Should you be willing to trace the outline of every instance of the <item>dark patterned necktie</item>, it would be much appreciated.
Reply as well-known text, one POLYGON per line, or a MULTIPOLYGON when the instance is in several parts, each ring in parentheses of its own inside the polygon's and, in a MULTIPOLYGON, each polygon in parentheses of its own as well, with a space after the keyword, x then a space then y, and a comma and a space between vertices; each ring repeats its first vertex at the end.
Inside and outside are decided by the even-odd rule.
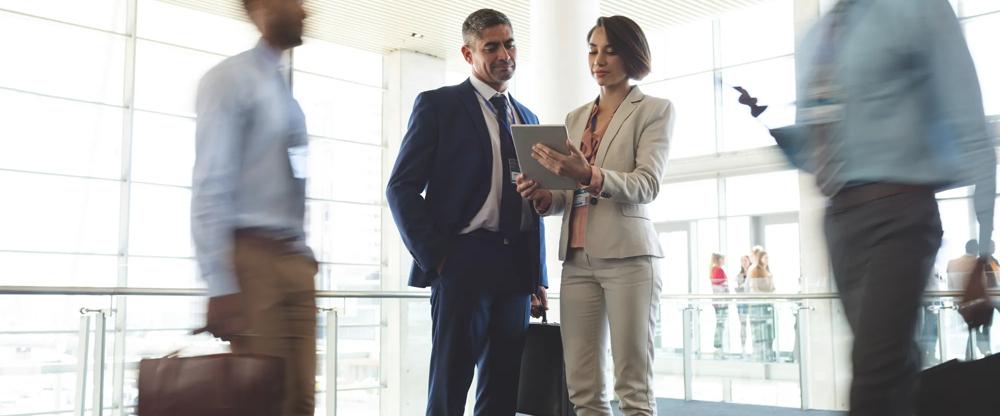
POLYGON ((516 154, 512 139, 510 123, 508 102, 505 96, 497 95, 489 100, 493 107, 499 127, 501 158, 501 163, 503 170, 503 175, 501 179, 501 195, 499 231, 508 241, 514 241, 520 231, 522 203, 519 195, 511 178, 511 162, 516 159, 516 154))

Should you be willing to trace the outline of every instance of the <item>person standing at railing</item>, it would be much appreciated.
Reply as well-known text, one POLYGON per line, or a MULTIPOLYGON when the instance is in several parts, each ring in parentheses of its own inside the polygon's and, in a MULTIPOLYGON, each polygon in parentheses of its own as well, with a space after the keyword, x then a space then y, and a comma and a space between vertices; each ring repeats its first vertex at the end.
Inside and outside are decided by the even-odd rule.
MULTIPOLYGON (((770 130, 779 147, 794 166, 813 175, 818 189, 828 200, 824 227, 833 273, 848 322, 854 334, 850 416, 910 416, 913 412, 913 398, 920 365, 914 338, 922 296, 943 236, 935 192, 974 184, 974 204, 979 227, 979 241, 988 241, 992 233, 996 186, 996 152, 986 124, 978 76, 959 21, 947 0, 842 0, 804 36, 796 53, 797 116, 795 125, 770 130)), ((739 100, 751 106, 751 115, 768 115, 750 96, 739 100)), ((979 255, 989 256, 982 244, 979 255)))
MULTIPOLYGON (((750 306, 750 322, 753 347, 754 359, 764 361, 772 361, 776 358, 773 344, 775 336, 774 317, 774 305, 766 303, 755 303, 750 306)), ((748 272, 747 285, 748 293, 773 293, 775 289, 773 281, 773 276, 769 268, 769 260, 767 252, 761 247, 757 246, 753 250, 753 260, 748 272)))
MULTIPOLYGON (((981 245, 976 239, 968 240, 965 246, 965 254, 948 262, 947 269, 949 289, 961 291, 965 289, 969 276, 976 264, 981 245)), ((976 347, 983 356, 991 355, 990 338, 990 325, 984 325, 974 329, 969 329, 965 355, 966 360, 973 360, 976 347)), ((994 277, 996 273, 991 273, 992 265, 988 261, 986 275, 988 282, 994 277)), ((991 252, 987 246, 985 251, 991 252)))
MULTIPOLYGON (((729 290, 728 279, 723 267, 725 266, 725 258, 722 254, 714 253, 711 256, 710 269, 710 280, 713 294, 727 294, 729 290)), ((713 307, 715 311, 716 319, 716 323, 714 337, 714 345, 717 355, 721 355, 723 350, 726 322, 728 318, 728 304, 724 303, 714 303, 713 307)))
MULTIPOLYGON (((739 317, 740 327, 740 335, 741 343, 740 345, 741 353, 746 353, 747 330, 750 310, 750 305, 744 302, 736 304, 739 317)), ((750 256, 745 255, 740 258, 740 270, 737 276, 737 284, 734 290, 737 293, 748 293, 748 274, 751 263, 750 256)))
POLYGON ((300 0, 243 0, 243 4, 262 37, 254 49, 227 59, 207 72, 200 84, 197 95, 196 144, 191 207, 191 228, 198 262, 210 296, 204 330, 230 342, 235 353, 258 353, 285 359, 285 416, 313 415, 315 411, 316 315, 314 280, 318 266, 311 250, 306 246, 304 229, 307 140, 304 114, 292 94, 283 69, 283 52, 301 44, 305 14, 300 0))

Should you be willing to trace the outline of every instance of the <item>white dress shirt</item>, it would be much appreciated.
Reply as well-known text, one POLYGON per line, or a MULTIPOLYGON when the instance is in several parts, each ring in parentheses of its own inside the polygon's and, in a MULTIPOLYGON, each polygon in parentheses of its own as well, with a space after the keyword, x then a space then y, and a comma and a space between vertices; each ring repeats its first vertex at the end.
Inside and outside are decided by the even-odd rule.
POLYGON ((191 225, 196 254, 201 273, 207 284, 209 297, 240 292, 233 268, 232 254, 235 231, 242 228, 256 228, 298 241, 303 254, 311 254, 304 243, 305 183, 304 160, 308 143, 304 115, 280 72, 280 53, 262 41, 253 49, 225 60, 207 73, 198 88, 196 132, 196 157, 193 175, 191 211, 191 225))
MULTIPOLYGON (((472 85, 478 93, 477 100, 480 104, 492 145, 492 162, 490 190, 483 205, 467 227, 460 232, 466 234, 479 229, 484 229, 495 232, 499 231, 499 223, 502 192, 502 181, 509 178, 504 178, 500 142, 500 128, 493 109, 487 101, 498 95, 502 96, 508 102, 508 115, 511 125, 522 123, 506 91, 501 92, 496 90, 473 75, 469 78, 472 85)), ((522 199, 522 213, 521 230, 528 230, 531 225, 530 206, 522 199)))

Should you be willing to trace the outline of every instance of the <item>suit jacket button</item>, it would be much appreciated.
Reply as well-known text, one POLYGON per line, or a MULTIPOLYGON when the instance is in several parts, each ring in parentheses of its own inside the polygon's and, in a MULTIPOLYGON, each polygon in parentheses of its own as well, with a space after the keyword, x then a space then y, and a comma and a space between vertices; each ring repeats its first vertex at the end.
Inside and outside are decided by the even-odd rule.
POLYGON ((590 200, 590 204, 592 205, 596 205, 598 202, 598 198, 594 197, 591 197, 590 200))
POLYGON ((603 198, 608 199, 606 198, 611 198, 612 195, 610 193, 606 192, 603 192, 599 195, 603 198))

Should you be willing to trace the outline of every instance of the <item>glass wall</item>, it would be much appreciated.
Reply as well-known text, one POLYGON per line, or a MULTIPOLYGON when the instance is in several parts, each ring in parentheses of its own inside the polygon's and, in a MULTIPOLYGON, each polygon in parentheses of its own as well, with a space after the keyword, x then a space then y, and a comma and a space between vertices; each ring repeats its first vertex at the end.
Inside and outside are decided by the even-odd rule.
MULTIPOLYGON (((0 219, 0 285, 201 288, 191 244, 189 215, 191 174, 194 160, 194 100, 199 78, 223 59, 254 47, 259 36, 252 24, 152 0, 34 1, 0 0, 0 55, 17 58, 18 64, 0 67, 0 111, 8 115, 0 125, 0 187, 5 193, 0 219)), ((307 237, 322 263, 316 286, 321 289, 380 289, 382 198, 382 56, 308 38, 295 52, 288 76, 306 114, 311 142, 307 237), (348 58, 352 65, 338 65, 348 58)), ((37 297, 11 296, 0 302, 0 414, 69 411, 73 403, 79 310, 82 306, 109 311, 105 406, 134 405, 137 360, 162 355, 184 346, 186 352, 222 351, 226 346, 207 337, 190 337, 187 332, 203 323, 204 299, 197 297, 142 298, 129 302, 124 298, 37 297)), ((346 327, 341 332, 341 385, 352 392, 341 395, 343 410, 378 407, 381 309, 378 301, 339 301, 346 327)))

